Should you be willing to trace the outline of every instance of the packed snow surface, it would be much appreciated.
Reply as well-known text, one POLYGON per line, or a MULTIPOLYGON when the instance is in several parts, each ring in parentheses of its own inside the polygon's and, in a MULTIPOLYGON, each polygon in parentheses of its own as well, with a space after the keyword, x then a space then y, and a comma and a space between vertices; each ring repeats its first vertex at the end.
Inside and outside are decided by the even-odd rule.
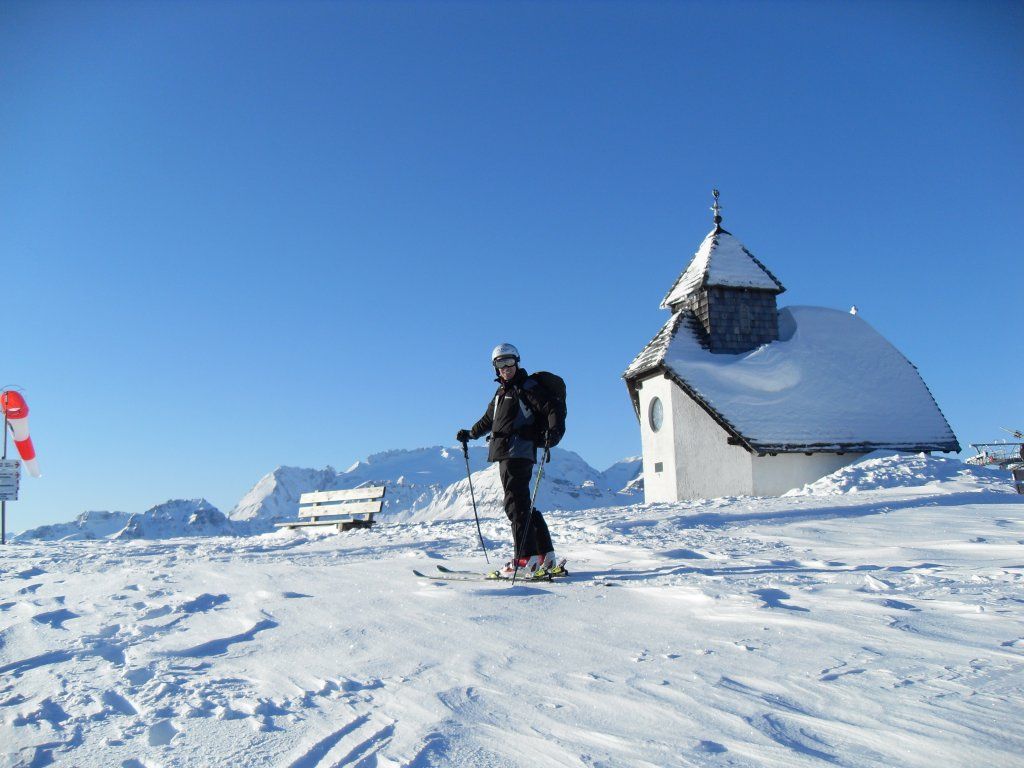
POLYGON ((714 354, 703 348, 689 324, 681 323, 665 354, 665 363, 754 445, 778 446, 875 444, 895 448, 928 445, 955 445, 954 435, 914 365, 858 315, 820 307, 787 307, 779 311, 780 339, 743 354, 714 354))
MULTIPOLYGON (((574 576, 562 583, 456 582, 414 577, 412 569, 485 568, 473 519, 397 522, 342 534, 282 531, 258 536, 16 543, 0 550, 0 765, 15 766, 416 766, 855 766, 1021 766, 1024 747, 1024 506, 1003 475, 934 458, 877 456, 783 498, 737 498, 551 512, 548 525, 574 576)), ((482 523, 493 563, 509 551, 507 523, 491 511, 482 523)))

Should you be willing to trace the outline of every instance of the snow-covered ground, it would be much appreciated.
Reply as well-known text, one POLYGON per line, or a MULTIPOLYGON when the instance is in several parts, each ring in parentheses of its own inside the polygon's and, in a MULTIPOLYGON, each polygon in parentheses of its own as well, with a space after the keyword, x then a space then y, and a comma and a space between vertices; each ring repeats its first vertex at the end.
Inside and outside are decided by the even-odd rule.
MULTIPOLYGON (((258 536, 17 543, 0 551, 0 764, 35 766, 513 766, 1024 766, 1024 505, 1003 476, 941 458, 874 458, 783 498, 729 498, 690 503, 625 506, 551 513, 548 525, 574 576, 557 584, 458 583, 416 578, 412 568, 484 568, 473 519, 399 522, 341 534, 282 531, 258 536)), ((483 529, 494 561, 508 551, 505 519, 488 516, 483 529)))

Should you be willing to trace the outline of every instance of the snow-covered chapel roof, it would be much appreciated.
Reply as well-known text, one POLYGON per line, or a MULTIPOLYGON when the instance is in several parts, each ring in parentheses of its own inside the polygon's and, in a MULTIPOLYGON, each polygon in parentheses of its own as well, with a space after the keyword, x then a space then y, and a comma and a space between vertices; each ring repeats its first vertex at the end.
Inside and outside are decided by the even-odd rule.
POLYGON ((779 311, 780 339, 743 354, 713 354, 703 346, 699 323, 690 311, 676 312, 623 374, 635 393, 635 382, 660 371, 673 380, 718 421, 735 440, 757 452, 846 451, 885 449, 912 451, 960 451, 959 443, 915 366, 858 315, 819 307, 788 307, 779 311))
POLYGON ((661 303, 661 308, 668 308, 681 301, 702 286, 720 286, 766 290, 781 294, 785 289, 781 282, 730 233, 717 225, 706 237, 686 268, 673 285, 661 303))

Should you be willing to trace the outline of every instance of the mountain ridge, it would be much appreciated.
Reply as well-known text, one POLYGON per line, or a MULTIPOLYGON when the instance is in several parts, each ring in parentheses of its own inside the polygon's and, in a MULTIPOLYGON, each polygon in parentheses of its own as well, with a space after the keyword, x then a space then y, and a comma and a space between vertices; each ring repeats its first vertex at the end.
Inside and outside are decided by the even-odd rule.
MULTIPOLYGON (((274 523, 296 518, 300 494, 313 491, 340 490, 371 484, 384 484, 387 488, 380 520, 384 522, 422 522, 434 519, 456 519, 473 514, 466 474, 466 461, 461 448, 440 445, 410 449, 394 449, 375 453, 339 472, 328 464, 322 469, 280 466, 262 476, 226 515, 204 499, 172 499, 138 513, 87 510, 68 522, 35 527, 13 536, 12 540, 106 540, 163 539, 182 536, 257 535, 275 530, 274 523)), ((642 502, 641 462, 629 456, 601 473, 572 451, 554 448, 551 463, 546 464, 537 503, 541 509, 575 509, 642 502)), ((503 515, 501 490, 496 464, 488 464, 486 446, 470 446, 469 457, 479 514, 483 517, 503 515)))

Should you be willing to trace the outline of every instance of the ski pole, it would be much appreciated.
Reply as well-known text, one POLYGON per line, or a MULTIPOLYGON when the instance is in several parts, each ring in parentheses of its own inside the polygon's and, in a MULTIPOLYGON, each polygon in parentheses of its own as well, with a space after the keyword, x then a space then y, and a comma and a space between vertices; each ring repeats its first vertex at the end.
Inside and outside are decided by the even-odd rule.
POLYGON ((467 474, 475 520, 479 538, 485 557, 485 561, 489 564, 489 559, 485 544, 483 539, 475 501, 475 496, 472 483, 470 466, 469 461, 468 446, 468 442, 463 442, 462 445, 466 462, 467 474))
POLYGON ((537 477, 531 499, 527 523, 524 529, 523 539, 518 546, 514 548, 513 558, 514 562, 514 569, 512 579, 512 584, 514 585, 517 575, 519 564, 519 556, 522 550, 529 538, 529 534, 533 519, 535 503, 539 487, 545 464, 550 461, 550 450, 545 444, 543 458, 538 471, 537 477))

